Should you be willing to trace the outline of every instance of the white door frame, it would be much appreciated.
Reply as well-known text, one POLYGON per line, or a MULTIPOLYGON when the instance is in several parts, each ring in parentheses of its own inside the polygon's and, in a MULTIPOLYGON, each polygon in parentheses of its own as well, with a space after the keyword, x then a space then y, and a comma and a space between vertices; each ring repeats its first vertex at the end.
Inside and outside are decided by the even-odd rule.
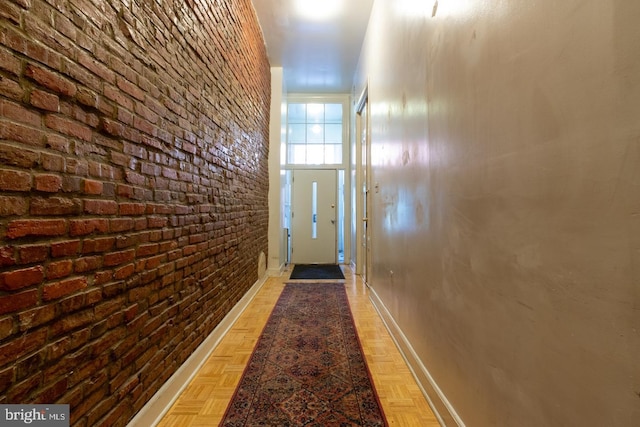
POLYGON ((355 225, 356 229, 356 274, 360 274, 366 284, 370 277, 371 261, 371 203, 370 180, 371 176, 370 167, 370 109, 368 99, 368 85, 363 91, 356 105, 356 183, 355 187, 356 195, 355 225))

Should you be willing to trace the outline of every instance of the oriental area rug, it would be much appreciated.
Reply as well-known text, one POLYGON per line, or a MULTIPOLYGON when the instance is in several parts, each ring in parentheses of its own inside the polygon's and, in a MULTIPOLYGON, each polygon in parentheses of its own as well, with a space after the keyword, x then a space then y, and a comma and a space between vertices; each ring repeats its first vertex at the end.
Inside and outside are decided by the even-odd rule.
POLYGON ((228 407, 220 426, 230 427, 251 426, 324 426, 388 426, 366 364, 349 305, 344 285, 340 283, 287 283, 269 318, 228 407))

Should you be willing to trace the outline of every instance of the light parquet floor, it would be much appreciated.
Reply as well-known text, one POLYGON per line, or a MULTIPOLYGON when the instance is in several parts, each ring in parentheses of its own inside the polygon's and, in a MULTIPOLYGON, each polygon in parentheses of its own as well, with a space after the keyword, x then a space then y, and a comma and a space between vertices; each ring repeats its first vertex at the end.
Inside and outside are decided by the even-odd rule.
MULTIPOLYGON (((201 369, 160 422, 158 427, 209 427, 218 425, 241 377, 246 364, 290 273, 290 268, 282 276, 269 278, 249 305, 212 353, 201 369)), ((346 279, 345 284, 351 308, 366 359, 389 426, 410 427, 440 427, 438 422, 378 314, 369 300, 366 287, 348 266, 343 266, 346 279)))

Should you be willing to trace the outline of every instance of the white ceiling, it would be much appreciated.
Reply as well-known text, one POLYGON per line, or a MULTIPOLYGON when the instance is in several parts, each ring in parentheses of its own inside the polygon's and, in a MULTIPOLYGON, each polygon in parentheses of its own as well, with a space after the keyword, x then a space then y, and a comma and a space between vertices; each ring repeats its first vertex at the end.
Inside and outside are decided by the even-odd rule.
MULTIPOLYGON (((338 16, 326 21, 316 21, 300 16, 296 11, 294 0, 252 0, 263 32, 271 66, 282 67, 286 88, 289 93, 350 93, 355 70, 358 61, 372 6, 374 0, 342 0, 342 11, 338 16)), ((327 0, 314 0, 320 3, 327 0)))

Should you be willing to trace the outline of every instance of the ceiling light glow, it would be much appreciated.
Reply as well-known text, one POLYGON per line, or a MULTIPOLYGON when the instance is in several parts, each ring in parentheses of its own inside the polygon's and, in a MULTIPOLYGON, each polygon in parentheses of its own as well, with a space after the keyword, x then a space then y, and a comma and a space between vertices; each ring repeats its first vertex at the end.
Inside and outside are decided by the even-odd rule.
POLYGON ((337 15, 341 11, 343 0, 296 0, 296 11, 302 16, 309 19, 318 20, 322 20, 331 18, 337 15))

